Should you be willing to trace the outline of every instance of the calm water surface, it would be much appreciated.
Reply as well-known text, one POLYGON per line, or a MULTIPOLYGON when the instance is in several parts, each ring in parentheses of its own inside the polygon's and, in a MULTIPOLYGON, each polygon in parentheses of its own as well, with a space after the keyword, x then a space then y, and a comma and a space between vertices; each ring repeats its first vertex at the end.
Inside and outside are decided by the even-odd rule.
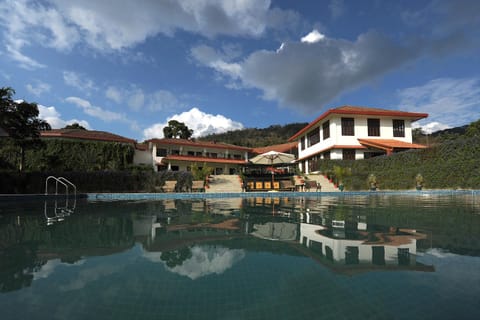
POLYGON ((316 319, 478 319, 480 315, 480 196, 466 195, 405 196, 374 195, 345 197, 241 198, 144 201, 101 201, 0 203, 0 319, 316 319))

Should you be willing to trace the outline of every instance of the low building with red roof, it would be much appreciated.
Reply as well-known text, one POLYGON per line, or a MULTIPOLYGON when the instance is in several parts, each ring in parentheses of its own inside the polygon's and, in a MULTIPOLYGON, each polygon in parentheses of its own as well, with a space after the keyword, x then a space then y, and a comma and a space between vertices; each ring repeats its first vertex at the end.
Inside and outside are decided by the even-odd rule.
POLYGON ((307 173, 318 171, 319 160, 326 159, 343 159, 347 160, 364 159, 381 155, 387 155, 404 150, 425 148, 425 146, 412 143, 412 122, 428 117, 428 114, 357 106, 342 106, 328 110, 299 131, 288 140, 292 142, 296 142, 298 147, 298 158, 300 169, 307 173))

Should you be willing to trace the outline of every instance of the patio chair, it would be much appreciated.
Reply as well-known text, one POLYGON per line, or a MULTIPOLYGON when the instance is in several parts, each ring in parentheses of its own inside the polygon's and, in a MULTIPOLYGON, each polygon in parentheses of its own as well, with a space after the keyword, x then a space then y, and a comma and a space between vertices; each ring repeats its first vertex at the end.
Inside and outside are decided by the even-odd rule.
POLYGON ((176 186, 177 181, 173 180, 167 180, 163 186, 162 187, 162 191, 165 192, 175 192, 176 186))
POLYGON ((192 180, 192 184, 191 191, 194 192, 205 192, 205 188, 204 181, 202 180, 194 180, 193 182, 192 180))
POLYGON ((313 180, 309 180, 305 181, 305 190, 308 191, 312 190, 313 191, 312 189, 316 189, 314 190, 317 191, 321 190, 321 186, 317 181, 313 180))

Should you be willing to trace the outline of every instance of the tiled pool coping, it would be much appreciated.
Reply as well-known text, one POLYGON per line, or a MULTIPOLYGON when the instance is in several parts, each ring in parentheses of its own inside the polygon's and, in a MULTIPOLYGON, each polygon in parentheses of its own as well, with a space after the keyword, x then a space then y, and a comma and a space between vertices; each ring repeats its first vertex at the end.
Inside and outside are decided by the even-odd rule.
POLYGON ((331 196, 337 197, 350 196, 358 196, 373 195, 377 196, 386 195, 420 195, 424 196, 435 195, 480 195, 480 190, 431 190, 421 191, 410 190, 406 191, 369 191, 325 192, 293 192, 289 191, 285 192, 249 192, 227 193, 91 193, 87 194, 88 200, 130 200, 153 199, 183 199, 206 198, 239 198, 262 197, 308 197, 331 196))
MULTIPOLYGON (((86 198, 93 201, 98 200, 142 200, 151 199, 155 200, 168 199, 187 199, 210 198, 238 198, 261 197, 310 197, 331 196, 335 197, 356 196, 409 195, 420 195, 424 196, 435 195, 473 195, 480 196, 480 190, 427 190, 423 191, 409 190, 403 191, 356 191, 334 192, 294 192, 290 191, 282 192, 248 192, 226 193, 133 193, 87 193, 77 194, 77 198, 86 198)), ((14 201, 54 199, 58 198, 64 199, 65 195, 50 195, 46 196, 42 194, 0 194, 0 201, 14 201)))

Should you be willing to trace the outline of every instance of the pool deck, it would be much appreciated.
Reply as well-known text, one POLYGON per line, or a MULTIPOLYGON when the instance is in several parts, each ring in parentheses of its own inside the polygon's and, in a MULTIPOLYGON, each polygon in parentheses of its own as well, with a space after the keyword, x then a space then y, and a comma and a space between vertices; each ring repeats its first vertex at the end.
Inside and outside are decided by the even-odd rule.
MULTIPOLYGON (((209 198, 239 198, 262 197, 266 198, 287 197, 314 197, 329 196, 334 197, 357 196, 382 196, 395 195, 418 196, 451 195, 480 195, 480 190, 428 190, 418 191, 414 190, 394 191, 356 191, 334 192, 317 192, 313 191, 309 192, 290 191, 268 192, 239 192, 217 193, 204 193, 200 192, 192 193, 183 192, 171 193, 83 193, 77 194, 77 198, 86 198, 93 201, 98 200, 138 200, 153 199, 157 200, 168 199, 186 199, 209 198)), ((66 195, 22 194, 0 194, 0 201, 16 201, 33 200, 56 199, 64 199, 66 195)), ((75 196, 69 195, 69 199, 75 196)))

